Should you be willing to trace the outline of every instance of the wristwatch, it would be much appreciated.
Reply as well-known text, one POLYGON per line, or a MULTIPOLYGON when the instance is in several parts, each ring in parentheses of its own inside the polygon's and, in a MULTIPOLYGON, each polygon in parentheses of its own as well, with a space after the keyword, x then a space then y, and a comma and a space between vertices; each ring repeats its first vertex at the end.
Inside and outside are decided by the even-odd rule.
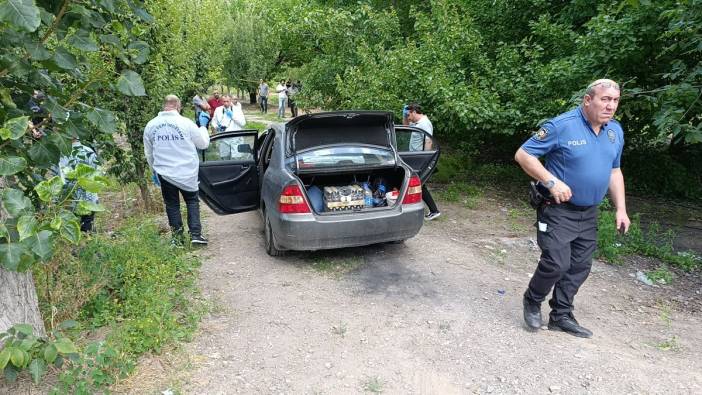
POLYGON ((542 184, 548 189, 550 189, 554 187, 556 182, 555 183, 555 179, 551 179, 542 184))

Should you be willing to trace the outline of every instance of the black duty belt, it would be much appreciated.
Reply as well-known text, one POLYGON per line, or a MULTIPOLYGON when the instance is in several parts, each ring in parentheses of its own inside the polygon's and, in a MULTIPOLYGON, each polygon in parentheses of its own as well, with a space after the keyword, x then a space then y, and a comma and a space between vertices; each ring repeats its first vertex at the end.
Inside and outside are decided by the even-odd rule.
POLYGON ((554 201, 555 200, 547 199, 544 203, 548 205, 558 206, 562 207, 568 210, 575 211, 586 211, 591 208, 594 206, 581 206, 573 204, 569 202, 563 202, 559 204, 554 201))

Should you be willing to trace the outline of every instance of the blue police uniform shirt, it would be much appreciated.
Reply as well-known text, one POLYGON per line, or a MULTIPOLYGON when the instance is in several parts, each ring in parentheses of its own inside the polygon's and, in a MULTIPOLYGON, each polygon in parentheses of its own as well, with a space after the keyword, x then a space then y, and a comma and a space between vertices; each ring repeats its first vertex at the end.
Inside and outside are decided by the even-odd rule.
POLYGON ((596 135, 583 113, 582 108, 578 107, 546 122, 521 148, 531 155, 537 157, 545 156, 546 160, 545 168, 552 174, 571 188, 572 194, 571 203, 580 206, 598 205, 607 193, 612 169, 620 167, 621 154, 624 143, 622 126, 614 119, 602 125, 599 135, 596 135))

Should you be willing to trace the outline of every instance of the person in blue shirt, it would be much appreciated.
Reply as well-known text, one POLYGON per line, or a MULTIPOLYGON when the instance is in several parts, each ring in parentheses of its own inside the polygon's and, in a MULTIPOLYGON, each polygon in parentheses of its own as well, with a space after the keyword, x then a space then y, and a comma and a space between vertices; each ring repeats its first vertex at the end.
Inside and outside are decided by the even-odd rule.
POLYGON ((613 117, 619 104, 620 90, 618 83, 608 79, 598 79, 587 87, 580 106, 548 121, 516 151, 515 159, 527 174, 538 181, 547 198, 537 210, 537 242, 542 252, 537 268, 523 297, 524 319, 528 330, 537 331, 542 325, 540 306, 553 287, 553 293, 549 303, 551 310, 548 325, 549 330, 561 331, 580 337, 592 337, 591 331, 579 325, 573 314, 574 297, 590 273, 592 258, 597 242, 597 223, 598 207, 608 190, 616 211, 616 228, 623 233, 627 232, 630 224, 626 209, 624 181, 620 166, 624 138, 622 127, 613 117), (538 160, 545 156, 545 166, 538 160))

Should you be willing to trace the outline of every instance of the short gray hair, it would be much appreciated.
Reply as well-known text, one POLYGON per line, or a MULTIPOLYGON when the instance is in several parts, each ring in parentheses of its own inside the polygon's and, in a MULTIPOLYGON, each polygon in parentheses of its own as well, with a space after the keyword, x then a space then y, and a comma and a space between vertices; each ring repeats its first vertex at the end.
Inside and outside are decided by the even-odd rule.
POLYGON ((620 87, 618 83, 610 79, 599 79, 594 81, 588 85, 585 91, 585 95, 592 97, 594 97, 595 93, 595 88, 599 86, 606 88, 613 88, 620 91, 620 87))
POLYGON ((181 101, 176 95, 170 94, 164 98, 164 106, 168 105, 180 107, 181 105, 181 101))

